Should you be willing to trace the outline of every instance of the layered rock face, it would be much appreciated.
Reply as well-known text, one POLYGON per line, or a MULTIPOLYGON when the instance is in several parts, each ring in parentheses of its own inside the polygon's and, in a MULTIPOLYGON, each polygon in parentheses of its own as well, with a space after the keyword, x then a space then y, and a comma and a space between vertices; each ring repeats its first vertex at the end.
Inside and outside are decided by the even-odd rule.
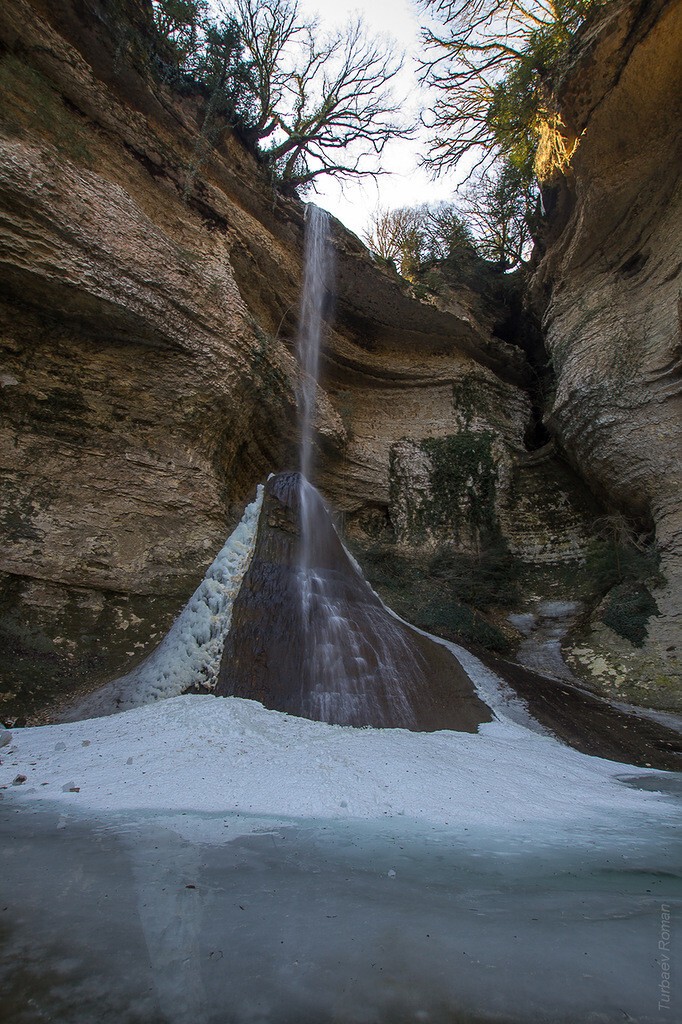
POLYGON ((228 142, 216 170, 227 180, 222 189, 202 180, 192 207, 182 201, 183 183, 196 141, 196 110, 166 107, 136 65, 132 40, 144 39, 144 9, 131 7, 132 22, 120 21, 120 12, 91 5, 80 19, 74 7, 16 3, 1 10, 2 156, 0 175, 2 296, 2 416, 0 430, 4 532, 1 553, 5 671, 9 696, 21 682, 24 663, 29 686, 109 672, 156 641, 216 551, 255 481, 277 460, 291 435, 294 361, 284 347, 269 347, 266 335, 240 293, 233 268, 249 239, 248 260, 260 260, 263 279, 279 275, 281 305, 294 297, 297 266, 284 239, 275 240, 243 205, 257 175, 241 148, 228 142))
MULTIPOLYGON (((58 709, 60 699, 130 670, 154 646, 197 583, 259 482, 271 472, 296 467, 296 336, 304 222, 303 205, 274 194, 256 160, 228 130, 210 151, 202 134, 205 98, 173 93, 150 71, 151 7, 142 0, 13 1, 0 9, 0 321, 0 471, 2 475, 0 569, 0 711, 3 717, 58 709)), ((427 588, 429 558, 445 549, 466 554, 473 564, 492 539, 524 564, 571 574, 584 556, 597 509, 586 487, 551 446, 531 452, 526 442, 533 415, 523 337, 511 346, 497 302, 466 287, 424 297, 375 262, 359 240, 335 223, 333 231, 338 283, 333 327, 326 342, 318 407, 320 489, 359 548, 410 559, 427 588)), ((654 179, 650 148, 634 139, 632 176, 621 197, 601 143, 586 132, 576 153, 577 197, 572 223, 548 252, 536 279, 560 384, 552 427, 593 486, 630 509, 659 518, 659 535, 672 551, 672 479, 662 484, 663 448, 655 433, 673 430, 666 403, 670 369, 665 352, 671 269, 664 182, 654 179), (642 334, 641 369, 627 378, 616 322, 642 334), (640 197, 635 220, 651 227, 651 256, 640 267, 638 234, 624 215, 632 193, 640 197), (639 165, 651 168, 653 199, 643 194, 639 165), (620 436, 638 422, 637 458, 620 436), (589 432, 607 447, 606 460, 580 439, 589 432), (593 249, 585 219, 591 217, 601 233, 593 249), (598 264, 599 243, 617 254, 598 264), (583 390, 603 413, 593 418, 583 390), (570 335, 572 357, 562 353, 562 339, 570 335), (582 176, 597 174, 594 194, 582 176)), ((628 57, 583 111, 576 92, 576 119, 595 124, 630 81, 628 68, 657 26, 655 16, 627 37, 628 57)), ((594 47, 607 45, 607 64, 625 52, 621 29, 612 36, 595 33, 594 47)), ((661 594, 654 628, 664 630, 672 595, 661 594)), ((652 140, 666 118, 651 98, 652 140)), ((656 91, 663 78, 640 71, 656 91)))
MULTIPOLYGON (((3 711, 10 718, 17 699, 36 708, 130 667, 157 641, 197 582, 258 482, 274 470, 294 465, 296 363, 293 354, 301 276, 303 206, 276 198, 251 154, 229 133, 208 153, 200 135, 205 101, 199 96, 178 97, 154 78, 149 69, 151 7, 141 2, 49 4, 14 0, 0 11, 2 106, 0 180, 0 241, 2 349, 0 436, 3 541, 0 552, 3 711)), ((400 439, 455 431, 452 384, 484 375, 513 409, 510 443, 522 435, 526 401, 520 388, 526 368, 520 351, 493 337, 489 323, 477 321, 465 301, 417 302, 400 279, 375 265, 361 243, 337 224, 335 231, 339 292, 326 363, 327 390, 318 394, 321 458, 328 499, 362 519, 388 507, 390 451, 400 439)))
POLYGON ((234 606, 215 691, 219 695, 255 699, 272 709, 340 725, 404 728, 422 731, 448 729, 475 732, 480 724, 491 719, 489 710, 476 694, 473 684, 450 651, 396 619, 381 603, 343 547, 318 493, 306 482, 304 498, 299 473, 283 473, 271 478, 266 486, 254 551, 234 606), (305 568, 302 562, 304 520, 311 534, 305 547, 305 568))
POLYGON ((569 134, 578 144, 565 177, 557 174, 547 191, 548 204, 557 204, 552 239, 535 275, 534 290, 558 384, 548 422, 576 467, 612 510, 624 512, 641 532, 654 526, 662 578, 650 585, 659 612, 648 619, 648 635, 640 651, 598 623, 573 647, 573 665, 599 685, 628 681, 641 701, 671 699, 680 679, 682 516, 682 446, 680 296, 680 238, 682 234, 681 147, 682 5, 661 1, 653 3, 632 2, 610 5, 584 32, 558 92, 559 109, 569 134))

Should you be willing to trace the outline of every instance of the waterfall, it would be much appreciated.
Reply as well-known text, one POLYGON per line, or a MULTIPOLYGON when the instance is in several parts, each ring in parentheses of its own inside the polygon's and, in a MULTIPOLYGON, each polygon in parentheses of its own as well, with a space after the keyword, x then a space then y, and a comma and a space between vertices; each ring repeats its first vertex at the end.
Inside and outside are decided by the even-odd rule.
MULTIPOLYGON (((333 284, 333 262, 328 213, 310 203, 306 208, 305 227, 304 272, 298 340, 300 378, 298 400, 300 451, 298 490, 299 544, 297 576, 300 602, 302 658, 309 684, 301 689, 301 712, 314 719, 339 723, 371 721, 380 724, 390 720, 409 727, 415 722, 408 693, 410 686, 401 685, 398 660, 410 666, 410 650, 399 630, 348 584, 347 569, 340 564, 342 556, 333 550, 338 543, 326 507, 312 482, 316 403, 321 349, 325 324, 324 313, 333 284)), ((411 665, 413 679, 422 675, 416 665, 411 665)))
POLYGON ((298 398, 298 409, 300 448, 300 528, 301 534, 299 563, 301 584, 301 596, 304 620, 310 617, 312 594, 314 515, 315 504, 311 499, 311 492, 316 402, 319 372, 320 352, 324 327, 324 312, 332 276, 332 253, 329 229, 329 216, 327 212, 311 204, 306 209, 305 228, 304 276, 298 342, 298 353, 301 375, 298 398))
MULTIPOLYGON (((298 343, 300 378, 298 393, 300 453, 299 474, 281 474, 266 485, 266 506, 290 517, 292 529, 276 537, 261 533, 261 545, 267 547, 267 557, 261 559, 258 548, 241 602, 259 601, 267 589, 271 605, 244 614, 243 627, 262 618, 271 619, 266 631, 279 655, 262 658, 269 668, 264 672, 259 658, 260 679, 254 679, 241 651, 257 649, 260 640, 252 636, 242 646, 229 639, 225 659, 225 683, 217 692, 248 694, 257 691, 270 705, 312 718, 338 724, 417 727, 417 722, 431 713, 433 680, 449 673, 439 663, 441 651, 429 657, 420 638, 400 624, 383 606, 341 544, 320 494, 312 484, 316 403, 321 348, 325 326, 325 315, 333 285, 333 262, 328 213, 310 204, 306 210, 305 260, 298 343), (273 587, 274 573, 279 573, 277 587, 273 587), (427 715, 417 713, 419 704, 427 715)), ((467 692, 464 729, 480 721, 478 709, 469 708, 467 692)))
POLYGON ((330 288, 333 262, 329 228, 329 216, 327 212, 311 204, 307 207, 305 222, 305 254, 304 275, 298 343, 298 348, 301 377, 298 406, 300 437, 300 471, 303 478, 310 482, 312 471, 313 440, 317 386, 319 373, 319 359, 324 323, 324 310, 330 288))
POLYGON ((68 719, 104 715, 196 689, 260 701, 268 708, 339 725, 473 731, 491 716, 453 655, 393 616, 383 605, 340 540, 325 504, 312 483, 316 392, 325 314, 332 288, 332 262, 328 214, 311 206, 306 217, 306 256, 299 336, 301 375, 298 397, 300 440, 300 469, 271 476, 209 569, 206 576, 162 642, 138 667, 108 684, 67 712, 68 719))

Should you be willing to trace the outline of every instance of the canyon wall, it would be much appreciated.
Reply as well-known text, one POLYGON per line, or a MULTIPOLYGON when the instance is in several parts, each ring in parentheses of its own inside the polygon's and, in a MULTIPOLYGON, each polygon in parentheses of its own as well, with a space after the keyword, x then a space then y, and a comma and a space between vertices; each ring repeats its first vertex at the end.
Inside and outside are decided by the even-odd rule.
POLYGON ((562 172, 548 168, 544 199, 550 213, 546 250, 535 273, 533 291, 556 381, 556 390, 546 422, 577 469, 606 504, 615 529, 624 529, 623 514, 634 535, 654 532, 661 563, 648 588, 657 610, 648 620, 646 641, 637 648, 608 629, 597 615, 571 647, 573 668, 607 689, 617 680, 629 680, 645 703, 649 692, 680 692, 682 618, 682 410, 681 263, 682 211, 682 134, 682 5, 678 0, 611 4, 583 27, 557 90, 557 102, 569 148, 576 147, 569 166, 562 172))
MULTIPOLYGON (((0 190, 1 338, 0 468, 3 480, 0 615, 3 709, 41 707, 132 665, 158 639, 202 575, 254 488, 269 472, 295 464, 295 333, 300 285, 304 206, 275 195, 257 162, 228 129, 214 151, 202 145, 203 96, 175 94, 150 72, 151 7, 136 0, 115 4, 14 0, 0 11, 0 80, 2 84, 0 190)), ((517 445, 525 414, 523 355, 476 322, 466 304, 419 303, 398 276, 376 265, 360 241, 335 225, 339 293, 327 360, 328 393, 319 393, 320 428, 328 496, 334 505, 362 518, 387 505, 389 448, 406 433, 447 433, 452 416, 451 386, 471 374, 490 379, 516 412, 509 438, 517 445), (358 403, 354 442, 348 443, 347 394, 361 395, 370 382, 374 390, 358 403), (397 418, 377 441, 372 416, 389 418, 397 418)))
MULTIPOLYGON (((257 160, 228 128, 210 151, 201 133, 206 101, 199 91, 177 95, 150 70, 150 6, 141 0, 11 1, 0 10, 0 320, 0 475, 0 715, 42 720, 75 694, 129 669, 157 642, 208 566, 254 489, 271 472, 296 466, 296 332, 305 205, 274 193, 257 160)), ((319 482, 349 540, 366 559, 370 578, 409 613, 415 600, 431 609, 460 585, 441 567, 455 556, 459 581, 479 571, 489 550, 521 580, 496 619, 494 642, 514 643, 507 612, 544 597, 574 598, 602 506, 577 471, 610 503, 626 505, 631 458, 607 438, 607 461, 587 457, 571 426, 600 432, 615 414, 595 385, 602 370, 559 351, 601 350, 598 332, 584 344, 571 316, 596 305, 599 279, 607 289, 611 315, 665 334, 652 288, 647 304, 618 311, 634 279, 607 284, 632 253, 614 254, 600 278, 567 228, 553 240, 536 275, 534 294, 544 320, 559 384, 549 426, 559 443, 536 431, 538 411, 522 322, 513 337, 502 325, 509 314, 495 289, 455 286, 439 294, 413 288, 375 260, 355 236, 333 223, 338 287, 318 398, 319 482), (575 399, 587 380, 595 414, 575 399)), ((638 475, 636 513, 657 518, 673 504, 653 466, 638 475)), ((586 135, 576 153, 576 177, 561 208, 580 220, 580 160, 590 154, 586 135)), ((663 341, 641 374, 662 373, 661 384, 650 385, 662 407, 668 380, 663 341)), ((606 316, 593 329, 607 334, 603 359, 622 365, 608 339, 618 340, 606 316)), ((613 687, 614 681, 594 673, 592 656, 576 665, 598 689, 613 687)), ((475 608, 467 620, 481 643, 493 627, 475 608)), ((658 694, 639 688, 640 672, 629 695, 654 702, 658 694)), ((422 621, 455 636, 439 604, 439 621, 422 621)), ((670 619, 661 591, 660 629, 670 619)), ((652 231, 664 231, 651 206, 652 231)))

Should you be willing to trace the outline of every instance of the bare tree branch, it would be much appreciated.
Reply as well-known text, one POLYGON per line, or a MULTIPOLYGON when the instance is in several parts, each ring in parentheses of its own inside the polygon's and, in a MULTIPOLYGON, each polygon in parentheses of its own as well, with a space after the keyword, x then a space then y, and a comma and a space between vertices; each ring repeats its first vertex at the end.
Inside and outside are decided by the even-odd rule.
POLYGON ((422 79, 433 89, 435 97, 430 114, 424 121, 434 130, 434 141, 424 162, 436 174, 450 168, 471 152, 493 152, 500 144, 499 133, 496 129, 493 103, 496 91, 512 72, 524 64, 539 82, 546 71, 542 64, 540 43, 550 40, 552 47, 567 41, 597 0, 421 0, 424 10, 433 12, 442 24, 442 29, 432 25, 422 30, 428 56, 422 65, 422 79))
POLYGON ((344 30, 324 36, 315 22, 301 22, 295 0, 233 0, 246 52, 252 64, 258 108, 254 130, 267 161, 287 187, 309 186, 320 175, 332 174, 343 177, 381 174, 377 161, 390 139, 411 137, 415 127, 406 124, 392 90, 403 62, 383 42, 367 36, 360 20, 351 21, 344 30))

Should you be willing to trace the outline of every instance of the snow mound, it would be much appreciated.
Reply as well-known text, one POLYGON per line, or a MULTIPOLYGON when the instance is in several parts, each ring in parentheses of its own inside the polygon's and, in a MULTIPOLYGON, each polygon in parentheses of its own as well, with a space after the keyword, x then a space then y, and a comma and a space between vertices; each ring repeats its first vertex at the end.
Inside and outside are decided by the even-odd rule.
POLYGON ((108 715, 179 695, 190 686, 197 685, 206 690, 212 690, 216 684, 225 638, 230 626, 233 606, 254 550, 257 526, 263 498, 263 485, 258 485, 256 499, 247 506, 242 519, 208 569, 204 578, 158 647, 139 665, 129 673, 113 681, 84 700, 65 717, 69 719, 108 715))
MULTIPOLYGON (((280 820, 334 818, 414 820, 439 826, 501 828, 523 835, 532 831, 536 842, 565 843, 567 832, 590 831, 623 812, 664 814, 665 797, 622 784, 624 766, 583 755, 509 720, 498 719, 481 727, 479 734, 449 732, 419 733, 396 729, 362 729, 329 725, 270 711, 252 700, 187 694, 111 717, 14 731, 14 743, 0 769, 0 784, 10 785, 18 774, 26 775, 26 783, 12 788, 12 801, 51 801, 80 812, 194 812, 272 816, 280 820)), ((638 768, 638 776, 652 776, 653 785, 667 774, 638 768)))

